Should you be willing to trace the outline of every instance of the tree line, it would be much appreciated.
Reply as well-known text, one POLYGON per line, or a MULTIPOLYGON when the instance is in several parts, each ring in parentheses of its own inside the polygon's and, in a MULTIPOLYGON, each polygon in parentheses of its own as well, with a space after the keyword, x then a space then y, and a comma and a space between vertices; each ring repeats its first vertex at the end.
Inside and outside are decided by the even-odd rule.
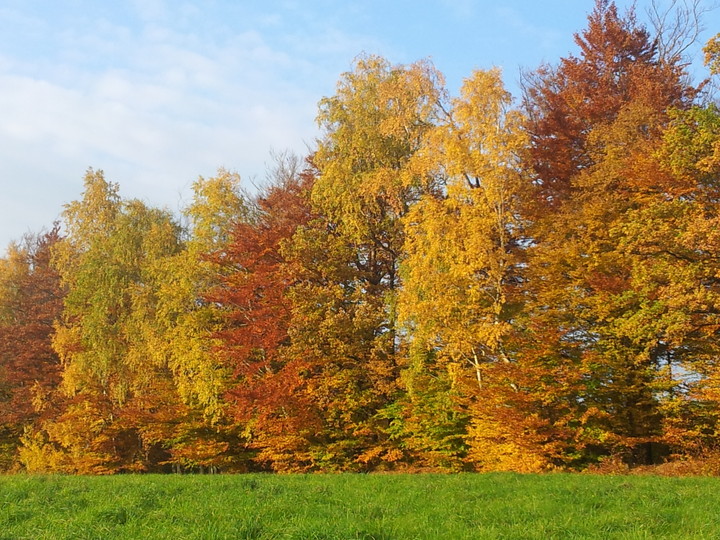
MULTIPOLYGON (((672 41, 638 23, 632 11, 620 14, 612 1, 597 0, 585 29, 575 36, 580 52, 526 74, 520 106, 515 106, 497 69, 473 72, 464 82, 458 96, 450 97, 441 75, 428 60, 399 66, 377 56, 361 56, 339 80, 335 95, 320 100, 318 118, 322 133, 308 158, 279 154, 268 174, 272 181, 255 196, 244 191, 237 174, 222 171, 194 183, 192 200, 180 216, 121 195, 101 171, 88 170, 81 198, 66 205, 59 225, 12 244, 0 262, 0 469, 10 471, 90 473, 190 471, 581 470, 614 459, 632 466, 720 457, 720 113, 703 84, 691 84, 680 50, 661 46, 672 41)), ((710 74, 720 71, 720 36, 704 47, 710 74)))

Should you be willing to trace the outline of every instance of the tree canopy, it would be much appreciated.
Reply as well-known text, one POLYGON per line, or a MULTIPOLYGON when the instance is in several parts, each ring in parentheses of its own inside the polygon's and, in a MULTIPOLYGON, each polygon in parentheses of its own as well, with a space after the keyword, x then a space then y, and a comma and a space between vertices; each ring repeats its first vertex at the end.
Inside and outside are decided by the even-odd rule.
MULTIPOLYGON (((193 183, 194 197, 180 216, 123 195, 102 171, 88 170, 80 198, 65 205, 59 224, 10 246, 0 263, 0 470, 102 474, 135 471, 256 471, 511 470, 523 472, 654 465, 681 460, 715 471, 720 460, 720 257, 720 110, 701 84, 691 85, 677 36, 640 25, 633 10, 621 13, 610 0, 597 0, 584 29, 574 35, 579 52, 524 74, 524 93, 516 102, 505 88, 500 69, 476 70, 465 79, 457 96, 451 96, 438 70, 427 60, 399 66, 379 56, 363 55, 340 77, 335 93, 319 102, 320 135, 308 156, 276 155, 263 189, 247 190, 238 174, 224 170, 193 183)), ((705 46, 709 77, 718 72, 720 36, 705 46)))

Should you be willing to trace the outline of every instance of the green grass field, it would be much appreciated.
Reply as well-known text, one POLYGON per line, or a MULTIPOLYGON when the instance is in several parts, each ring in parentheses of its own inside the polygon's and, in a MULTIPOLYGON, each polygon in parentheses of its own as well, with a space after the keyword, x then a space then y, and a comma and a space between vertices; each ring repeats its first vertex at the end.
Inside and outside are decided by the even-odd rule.
POLYGON ((0 539, 213 539, 229 538, 266 539, 447 539, 655 538, 720 538, 720 480, 711 478, 679 478, 567 475, 462 474, 458 475, 260 475, 176 476, 136 475, 105 477, 21 476, 0 476, 0 539))

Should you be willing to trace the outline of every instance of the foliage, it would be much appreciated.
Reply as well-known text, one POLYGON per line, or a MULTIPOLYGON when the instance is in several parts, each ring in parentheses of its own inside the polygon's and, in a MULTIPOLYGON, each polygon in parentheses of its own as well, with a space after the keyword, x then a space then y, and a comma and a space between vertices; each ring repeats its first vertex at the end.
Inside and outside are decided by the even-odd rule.
MULTIPOLYGON (((720 262, 720 113, 716 104, 701 101, 680 60, 689 7, 680 8, 671 35, 654 34, 609 0, 596 0, 586 28, 575 36, 578 52, 526 75, 521 107, 515 107, 497 69, 472 72, 454 98, 429 60, 398 66, 379 56, 361 55, 319 106, 320 137, 307 160, 278 154, 265 188, 246 194, 238 175, 224 170, 193 183, 193 198, 180 216, 119 195, 119 186, 89 169, 81 198, 66 205, 59 226, 11 246, 0 262, 0 469, 91 474, 162 471, 521 471, 574 470, 627 471, 659 466, 714 471, 720 448, 720 262)), ((718 72, 719 37, 705 48, 710 73, 718 72)), ((662 24, 673 17, 654 11, 662 24)))
POLYGON ((271 183, 255 201, 255 219, 234 223, 226 246, 212 254, 210 261, 220 269, 221 277, 218 284, 206 293, 205 298, 211 305, 222 306, 224 324, 213 338, 219 342, 220 365, 230 373, 224 396, 228 414, 240 425, 248 440, 248 446, 258 453, 258 462, 272 464, 273 469, 298 468, 305 460, 300 436, 316 427, 312 413, 313 405, 303 394, 301 376, 305 363, 302 359, 293 357, 286 352, 292 308, 288 293, 296 278, 289 270, 282 246, 291 239, 299 227, 308 223, 311 218, 308 195, 314 179, 312 167, 300 172, 300 161, 291 156, 279 156, 271 183))
POLYGON ((312 160, 319 172, 310 196, 317 218, 298 230, 284 250, 297 283, 289 292, 293 313, 288 354, 305 361, 305 391, 314 404, 323 425, 307 443, 314 465, 324 470, 367 470, 384 463, 393 465, 403 454, 389 438, 381 411, 398 396, 399 338, 394 304, 400 285, 398 267, 403 248, 404 229, 402 219, 414 201, 428 188, 428 176, 412 168, 412 161, 438 112, 439 76, 429 64, 421 62, 407 66, 393 66, 379 57, 358 58, 353 72, 342 75, 335 96, 321 101, 318 120, 325 133, 312 160))
POLYGON ((606 0, 596 0, 594 9, 588 18, 588 27, 574 36, 581 55, 562 58, 558 67, 543 66, 527 76, 525 102, 529 118, 527 129, 531 138, 531 166, 536 175, 536 196, 546 204, 552 206, 566 199, 572 191, 572 179, 578 171, 590 167, 594 161, 587 143, 587 137, 595 125, 611 123, 624 106, 639 98, 660 110, 686 103, 695 95, 693 89, 681 84, 682 66, 678 63, 662 61, 658 58, 657 43, 646 29, 639 25, 632 9, 623 18, 613 2, 606 0))
POLYGON ((55 412, 48 398, 59 386, 61 375, 60 359, 52 348, 53 323, 61 314, 64 291, 60 284, 59 276, 50 263, 52 249, 60 239, 58 228, 54 227, 51 231, 39 235, 26 237, 22 244, 10 246, 7 257, 0 261, 0 470, 7 470, 14 466, 17 458, 16 453, 21 437, 25 429, 55 412))
MULTIPOLYGON (((407 254, 403 263, 405 282, 400 297, 400 314, 407 322, 412 341, 410 361, 413 365, 405 377, 424 379, 429 372, 444 382, 445 391, 457 397, 438 400, 437 405, 465 410, 469 408, 470 422, 477 422, 478 406, 487 409, 494 400, 492 385, 488 385, 489 372, 498 364, 512 362, 507 344, 517 310, 516 287, 521 279, 519 248, 523 226, 519 211, 519 195, 524 179, 520 167, 520 157, 526 146, 526 138, 521 129, 521 115, 516 111, 509 111, 510 97, 502 86, 499 70, 477 72, 465 82, 446 119, 428 136, 423 158, 431 157, 435 167, 445 171, 443 192, 424 195, 407 215, 408 231, 404 248, 407 254)), ((413 395, 420 380, 408 380, 409 401, 419 408, 427 407, 429 397, 413 395)), ((481 432, 506 421, 491 413, 481 432)), ((469 433, 470 448, 477 439, 469 433)), ((462 422, 456 429, 461 433, 462 422)))
POLYGON ((221 421, 224 406, 222 396, 227 387, 229 374, 216 352, 222 343, 213 335, 223 328, 223 312, 218 305, 208 301, 203 297, 223 280, 224 270, 210 255, 216 252, 222 252, 231 241, 231 230, 237 224, 252 221, 251 204, 241 188, 241 181, 239 175, 220 170, 216 177, 198 179, 193 185, 194 198, 183 212, 188 221, 188 237, 181 249, 154 262, 151 270, 157 289, 156 319, 160 328, 151 347, 160 362, 171 370, 179 395, 185 404, 198 408, 211 421, 221 421))
POLYGON ((634 268, 651 262, 625 248, 628 228, 647 227, 640 217, 644 209, 658 201, 683 196, 688 184, 667 171, 660 154, 664 130, 670 125, 670 109, 685 106, 696 91, 682 82, 682 66, 660 59, 650 34, 637 25, 632 11, 622 18, 613 4, 597 1, 586 31, 576 37, 582 55, 563 60, 557 70, 540 69, 527 94, 532 169, 536 188, 529 205, 532 221, 528 259, 526 350, 519 351, 526 358, 543 349, 539 362, 567 374, 545 384, 547 397, 557 408, 550 416, 566 447, 555 462, 592 461, 602 454, 618 454, 631 463, 654 463, 668 451, 663 438, 664 400, 677 389, 677 383, 664 376, 669 350, 660 327, 647 324, 655 317, 646 307, 652 300, 634 268))

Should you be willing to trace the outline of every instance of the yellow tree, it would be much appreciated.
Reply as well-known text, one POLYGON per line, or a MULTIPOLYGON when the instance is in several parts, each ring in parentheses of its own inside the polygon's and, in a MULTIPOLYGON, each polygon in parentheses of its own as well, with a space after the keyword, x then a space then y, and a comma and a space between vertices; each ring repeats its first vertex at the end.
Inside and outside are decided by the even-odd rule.
POLYGON ((519 196, 526 182, 520 160, 528 144, 520 112, 511 109, 511 95, 504 89, 499 70, 477 71, 464 84, 445 120, 433 130, 421 155, 426 165, 445 172, 445 192, 425 195, 407 214, 406 257, 403 264, 404 286, 400 296, 400 310, 413 341, 411 364, 405 375, 411 405, 405 416, 409 439, 424 464, 458 467, 463 457, 483 469, 513 468, 532 471, 545 465, 539 445, 545 441, 534 432, 538 430, 532 413, 517 407, 518 396, 528 391, 516 374, 521 371, 511 345, 514 322, 521 304, 519 294, 523 271, 522 250, 523 226, 519 196), (425 410, 434 403, 435 411, 425 410))
POLYGON ((223 309, 218 303, 206 301, 205 295, 220 284, 225 274, 232 270, 224 267, 215 260, 225 252, 235 226, 252 219, 252 205, 243 192, 239 175, 221 169, 215 177, 198 179, 193 185, 193 200, 182 212, 187 221, 186 238, 180 251, 156 260, 150 270, 156 287, 156 326, 150 330, 147 338, 157 363, 169 367, 175 390, 188 410, 187 416, 177 423, 170 446, 171 462, 184 467, 230 467, 233 460, 229 457, 231 443, 235 444, 237 438, 224 413, 223 393, 227 390, 231 371, 218 353, 222 342, 215 334, 225 328, 223 309))
POLYGON ((199 178, 193 185, 194 196, 192 202, 183 212, 188 222, 188 236, 181 252, 158 262, 154 270, 158 279, 159 314, 165 329, 157 336, 160 341, 154 349, 171 368, 180 394, 186 403, 199 407, 209 418, 219 419, 222 414, 221 398, 227 375, 216 353, 219 343, 212 335, 222 328, 222 316, 218 306, 203 300, 203 295, 221 282, 222 267, 209 257, 215 253, 222 253, 230 240, 231 231, 236 224, 250 219, 250 203, 242 191, 240 176, 220 169, 217 176, 210 178, 199 178))

